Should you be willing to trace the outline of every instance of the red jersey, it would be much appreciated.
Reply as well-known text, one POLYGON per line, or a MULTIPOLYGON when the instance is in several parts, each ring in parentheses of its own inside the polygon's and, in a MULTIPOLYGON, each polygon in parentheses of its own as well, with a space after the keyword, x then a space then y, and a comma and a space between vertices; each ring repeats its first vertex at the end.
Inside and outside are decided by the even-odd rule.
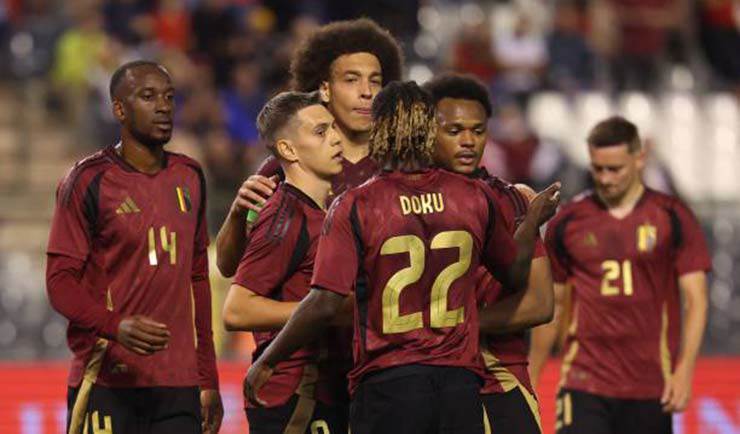
POLYGON ((107 387, 204 386, 218 387, 210 320, 210 291, 208 275, 205 179, 198 163, 182 155, 166 152, 163 168, 155 174, 141 173, 124 161, 111 146, 78 163, 60 183, 48 246, 48 292, 53 305, 69 318, 68 341, 73 357, 68 384, 76 388, 84 377, 107 387), (140 356, 113 341, 121 318, 137 314, 145 315, 166 325, 171 334, 167 348, 148 356, 140 356), (72 285, 59 283, 70 273, 77 279, 72 285))
POLYGON ((516 249, 509 230, 499 212, 496 200, 479 181, 437 169, 417 173, 383 172, 362 185, 346 192, 334 202, 320 238, 312 286, 345 295, 355 291, 354 350, 355 367, 349 374, 351 391, 369 373, 386 368, 414 364, 464 367, 482 375, 482 367, 478 347, 477 310, 474 287, 477 270, 483 259, 488 267, 507 267, 513 262, 516 249))
MULTIPOLYGON (((308 294, 313 270, 317 244, 325 213, 309 196, 290 184, 283 182, 265 204, 253 229, 250 242, 240 263, 235 278, 235 283, 259 295, 282 301, 300 301, 308 294)), ((295 394, 310 394, 329 404, 335 400, 331 389, 340 383, 339 390, 347 386, 325 366, 321 366, 323 375, 318 375, 320 349, 317 345, 298 350, 289 359, 277 364, 261 396, 270 407, 283 405, 295 394)), ((257 359, 261 353, 277 335, 279 331, 253 332, 257 346, 253 359, 257 359)))
MULTIPOLYGON (((508 392, 520 384, 534 394, 528 372, 528 347, 525 332, 521 332, 497 335, 481 335, 481 352, 486 369, 483 386, 481 390, 482 394, 508 392)), ((528 200, 511 184, 497 177, 491 176, 484 170, 480 170, 477 177, 489 187, 492 194, 499 200, 501 213, 513 233, 525 217, 528 207, 528 200)), ((478 305, 489 305, 510 294, 483 266, 479 271, 479 282, 477 286, 478 305)), ((538 237, 535 243, 533 258, 546 257, 546 253, 542 240, 538 237)))
POLYGON ((673 371, 680 340, 680 297, 677 277, 692 272, 709 270, 711 262, 701 228, 689 208, 676 198, 647 188, 630 214, 622 219, 614 218, 594 193, 588 191, 565 206, 549 224, 546 236, 546 245, 550 254, 554 282, 572 284, 573 308, 562 371, 562 383, 566 387, 610 397, 636 399, 655 399, 661 396, 665 381, 673 371))

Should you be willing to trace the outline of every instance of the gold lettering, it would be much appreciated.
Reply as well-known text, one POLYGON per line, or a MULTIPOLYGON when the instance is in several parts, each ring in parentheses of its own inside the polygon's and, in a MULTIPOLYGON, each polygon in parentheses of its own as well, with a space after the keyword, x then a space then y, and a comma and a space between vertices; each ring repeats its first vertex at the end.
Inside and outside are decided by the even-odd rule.
POLYGON ((432 196, 433 201, 434 209, 436 212, 440 212, 444 211, 444 206, 443 197, 441 193, 434 193, 432 196))
POLYGON ((421 196, 421 200, 422 210, 424 214, 427 214, 435 212, 434 211, 432 204, 432 194, 428 193, 421 196))
POLYGON ((399 198, 403 215, 407 215, 412 212, 411 211, 411 204, 409 198, 405 196, 401 195, 399 198))
POLYGON ((410 196, 400 195, 399 198, 402 214, 407 215, 412 213, 417 215, 434 213, 444 211, 444 205, 442 193, 425 193, 420 195, 412 195, 410 196))
POLYGON ((412 211, 416 214, 420 214, 422 213, 421 202, 418 196, 412 196, 411 199, 412 211))

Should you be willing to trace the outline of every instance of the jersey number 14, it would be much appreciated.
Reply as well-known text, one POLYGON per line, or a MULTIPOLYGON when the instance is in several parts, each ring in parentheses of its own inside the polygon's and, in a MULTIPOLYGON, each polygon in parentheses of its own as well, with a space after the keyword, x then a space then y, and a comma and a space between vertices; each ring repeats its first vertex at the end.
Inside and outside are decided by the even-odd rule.
POLYGON ((169 263, 172 265, 176 264, 177 255, 176 234, 175 232, 169 232, 165 226, 161 226, 159 232, 159 237, 157 237, 154 227, 150 227, 148 231, 148 254, 149 264, 152 266, 158 266, 157 238, 159 238, 161 248, 164 252, 169 254, 169 263))

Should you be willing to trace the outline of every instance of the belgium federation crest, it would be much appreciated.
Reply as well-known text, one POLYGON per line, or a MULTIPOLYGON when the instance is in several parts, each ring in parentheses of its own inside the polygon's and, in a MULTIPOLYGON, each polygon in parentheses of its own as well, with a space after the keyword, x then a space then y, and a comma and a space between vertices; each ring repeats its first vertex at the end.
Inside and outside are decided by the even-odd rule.
POLYGON ((177 186, 176 189, 176 194, 178 206, 181 212, 186 213, 190 211, 192 207, 191 197, 189 191, 186 187, 181 187, 177 186))
POLYGON ((653 251, 657 243, 657 228, 650 224, 643 224, 638 227, 637 234, 637 246, 639 252, 649 252, 653 251))

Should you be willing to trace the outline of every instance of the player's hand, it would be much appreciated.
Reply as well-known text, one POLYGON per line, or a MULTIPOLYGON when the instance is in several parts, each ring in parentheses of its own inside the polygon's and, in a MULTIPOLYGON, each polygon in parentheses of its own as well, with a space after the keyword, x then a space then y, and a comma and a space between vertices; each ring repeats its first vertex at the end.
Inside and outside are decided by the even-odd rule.
POLYGON ((117 338, 117 342, 126 348, 140 355, 149 355, 166 348, 169 342, 170 334, 166 325, 155 321, 142 315, 134 315, 123 319, 119 324, 117 338))
POLYGON ((669 380, 665 384, 663 393, 661 399, 661 403, 665 412, 680 412, 686 409, 691 396, 692 380, 692 374, 689 369, 683 368, 683 365, 679 365, 669 380))
POLYGON ((259 358, 249 369, 244 384, 244 395, 251 404, 261 407, 263 407, 267 404, 257 396, 258 392, 271 376, 274 370, 261 361, 259 358))
POLYGON ((218 390, 210 389, 203 389, 200 393, 202 424, 202 434, 218 434, 224 414, 223 404, 218 390))
POLYGON ((274 192, 277 187, 277 183, 280 178, 276 175, 269 178, 259 175, 252 175, 244 182, 239 189, 232 205, 232 212, 239 213, 244 213, 250 210, 259 211, 266 201, 274 192))
POLYGON ((537 219, 538 224, 541 225, 550 219, 555 213, 560 201, 560 194, 561 182, 555 182, 539 193, 531 200, 528 214, 533 212, 533 216, 537 219))

